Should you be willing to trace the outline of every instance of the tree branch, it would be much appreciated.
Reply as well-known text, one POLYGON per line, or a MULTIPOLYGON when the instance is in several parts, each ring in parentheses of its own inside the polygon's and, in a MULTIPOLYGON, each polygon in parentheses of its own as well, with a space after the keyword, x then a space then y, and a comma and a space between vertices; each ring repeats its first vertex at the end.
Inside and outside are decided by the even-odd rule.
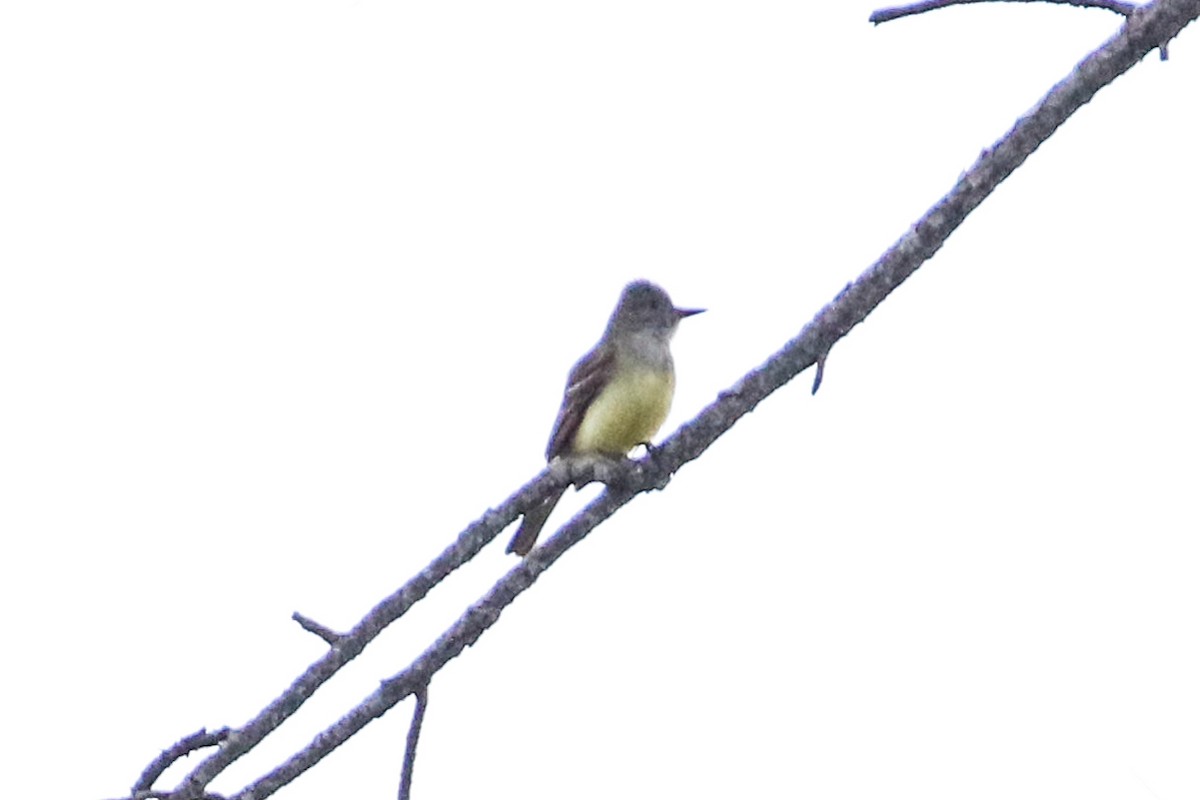
MULTIPOLYGON (((288 759, 277 768, 234 795, 232 800, 259 800, 269 796, 310 768, 368 724, 426 685, 435 673, 470 646, 497 621, 502 611, 520 594, 530 587, 541 573, 592 530, 640 492, 640 487, 619 490, 607 489, 567 523, 553 536, 518 563, 479 600, 474 604, 407 668, 382 682, 380 687, 339 720, 316 736, 311 743, 288 759)), ((633 463, 629 473, 631 485, 637 486, 639 475, 653 474, 658 470, 643 460, 633 463)))
MULTIPOLYGON (((281 765, 237 794, 237 800, 261 800, 294 779, 371 721, 426 685, 433 674, 472 643, 499 618, 500 613, 567 549, 640 492, 661 487, 676 469, 699 455, 742 416, 820 358, 941 247, 963 220, 1096 92, 1174 36, 1200 14, 1200 0, 1159 0, 1135 12, 1115 36, 1084 59, 996 144, 985 152, 951 189, 877 261, 827 305, 783 348, 732 386, 646 458, 622 466, 616 482, 501 579, 406 669, 383 682, 376 691, 281 765)), ((466 562, 523 511, 566 484, 570 479, 547 469, 494 510, 489 510, 426 568, 373 610, 249 724, 227 737, 219 752, 205 760, 178 786, 177 799, 197 798, 215 776, 283 722, 323 683, 448 574, 466 562)))
POLYGON ((152 789, 153 785, 174 762, 196 750, 218 745, 229 736, 230 730, 227 726, 211 733, 203 728, 185 737, 161 752, 161 754, 148 765, 131 789, 133 796, 146 796, 152 789))
POLYGON ((886 8, 877 10, 870 15, 869 21, 878 24, 900 18, 919 14, 955 5, 989 2, 1022 2, 1026 3, 1039 2, 1055 3, 1087 8, 1098 8, 1114 12, 1128 18, 1138 9, 1137 5, 1119 0, 924 0, 910 5, 886 8))
POLYGON ((430 564, 398 590, 375 606, 351 631, 337 639, 328 652, 312 664, 277 698, 244 727, 232 732, 219 751, 198 765, 177 788, 180 797, 193 798, 223 770, 251 749, 286 720, 331 677, 354 658, 389 625, 400 617, 442 580, 473 557, 526 509, 535 505, 567 483, 562 477, 553 475, 548 468, 508 498, 497 508, 489 510, 467 528, 430 564))
POLYGON ((416 750, 428 701, 428 684, 420 687, 416 692, 416 703, 408 734, 406 740, 406 747, 402 767, 401 777, 398 794, 399 800, 409 800, 411 787, 412 775, 415 762, 416 750))

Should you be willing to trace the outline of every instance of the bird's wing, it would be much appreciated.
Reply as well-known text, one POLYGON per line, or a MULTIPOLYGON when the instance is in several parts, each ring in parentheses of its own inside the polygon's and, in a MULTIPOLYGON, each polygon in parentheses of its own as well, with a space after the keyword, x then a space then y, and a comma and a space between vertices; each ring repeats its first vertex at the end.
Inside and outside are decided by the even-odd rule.
POLYGON ((606 375, 610 374, 615 355, 615 348, 596 346, 577 362, 570 372, 562 403, 546 451, 547 460, 551 461, 556 457, 568 452, 586 412, 604 385, 606 375))

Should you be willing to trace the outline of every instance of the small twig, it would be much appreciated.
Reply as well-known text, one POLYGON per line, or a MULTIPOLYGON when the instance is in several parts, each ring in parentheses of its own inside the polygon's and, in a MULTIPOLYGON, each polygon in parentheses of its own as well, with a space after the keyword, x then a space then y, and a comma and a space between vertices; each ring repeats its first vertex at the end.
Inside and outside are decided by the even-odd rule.
POLYGON ((291 618, 298 623, 301 628, 319 637, 332 647, 334 646, 343 638, 344 634, 340 634, 325 626, 295 611, 291 618))
MULTIPOLYGON (((822 384, 825 366, 830 351, 827 349, 815 355, 815 363, 816 369, 810 394, 815 395, 822 384)), ((839 305, 848 301, 854 288, 854 283, 848 283, 834 298, 827 307, 828 310, 838 309, 839 305)), ((849 327, 835 327, 831 332, 830 346, 845 335, 849 331, 849 327)))
POLYGON ((428 700, 428 684, 424 684, 415 692, 416 702, 410 727, 407 737, 398 796, 399 800, 409 800, 413 770, 418 742, 428 700))
POLYGON ((823 375, 828 352, 817 356, 816 361, 816 370, 810 394, 815 395, 820 387, 823 379, 823 375))
POLYGON ((900 18, 956 5, 986 2, 1047 2, 1089 8, 1097 8, 1114 12, 1127 18, 1132 15, 1137 8, 1136 4, 1114 0, 923 0, 913 4, 875 10, 868 19, 871 23, 878 24, 900 18))
POLYGON ((196 750, 217 745, 229 736, 230 730, 227 726, 211 733, 204 728, 183 738, 163 751, 148 765, 132 788, 133 796, 143 794, 147 797, 153 797, 149 793, 157 780, 174 762, 196 750))

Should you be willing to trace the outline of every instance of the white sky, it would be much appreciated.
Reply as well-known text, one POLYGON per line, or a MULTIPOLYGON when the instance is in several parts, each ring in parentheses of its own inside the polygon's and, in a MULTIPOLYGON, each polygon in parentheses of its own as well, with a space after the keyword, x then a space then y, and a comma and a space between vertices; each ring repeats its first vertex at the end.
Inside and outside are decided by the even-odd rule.
MULTIPOLYGON (((1 794, 29 800, 120 796, 159 749, 201 726, 241 725, 322 653, 323 645, 287 619, 294 609, 344 629, 537 470, 568 367, 597 338, 624 282, 643 276, 661 282, 679 305, 708 307, 676 337, 679 389, 666 434, 776 349, 943 194, 965 167, 1120 23, 1113 14, 1044 5, 980 4, 872 28, 869 2, 243 2, 10 2, 0 8, 0 405, 0 594, 5 612, 1 794)), ((1153 56, 1098 96, 972 216, 939 255, 834 351, 816 399, 807 373, 745 419, 661 493, 640 498, 574 550, 435 680, 415 778, 414 797, 1194 798, 1200 794, 1200 521, 1195 502, 1199 391, 1195 377, 1200 34, 1189 28, 1162 64, 1153 56)), ((514 562, 501 552, 507 533, 386 635, 258 751, 213 785, 229 792, 260 775, 401 667, 514 562)), ((277 796, 291 800, 393 797, 411 705, 401 706, 277 796)))

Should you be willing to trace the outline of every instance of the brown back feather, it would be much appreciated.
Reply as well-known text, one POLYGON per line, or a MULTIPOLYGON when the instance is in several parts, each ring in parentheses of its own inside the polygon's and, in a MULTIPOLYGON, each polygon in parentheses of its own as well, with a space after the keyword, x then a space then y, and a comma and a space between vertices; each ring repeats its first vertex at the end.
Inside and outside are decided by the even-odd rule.
POLYGON ((605 376, 610 372, 616 349, 596 347, 583 356, 574 366, 570 372, 562 403, 546 451, 547 462, 552 461, 555 457, 570 452, 573 440, 589 407, 603 387, 605 376))

